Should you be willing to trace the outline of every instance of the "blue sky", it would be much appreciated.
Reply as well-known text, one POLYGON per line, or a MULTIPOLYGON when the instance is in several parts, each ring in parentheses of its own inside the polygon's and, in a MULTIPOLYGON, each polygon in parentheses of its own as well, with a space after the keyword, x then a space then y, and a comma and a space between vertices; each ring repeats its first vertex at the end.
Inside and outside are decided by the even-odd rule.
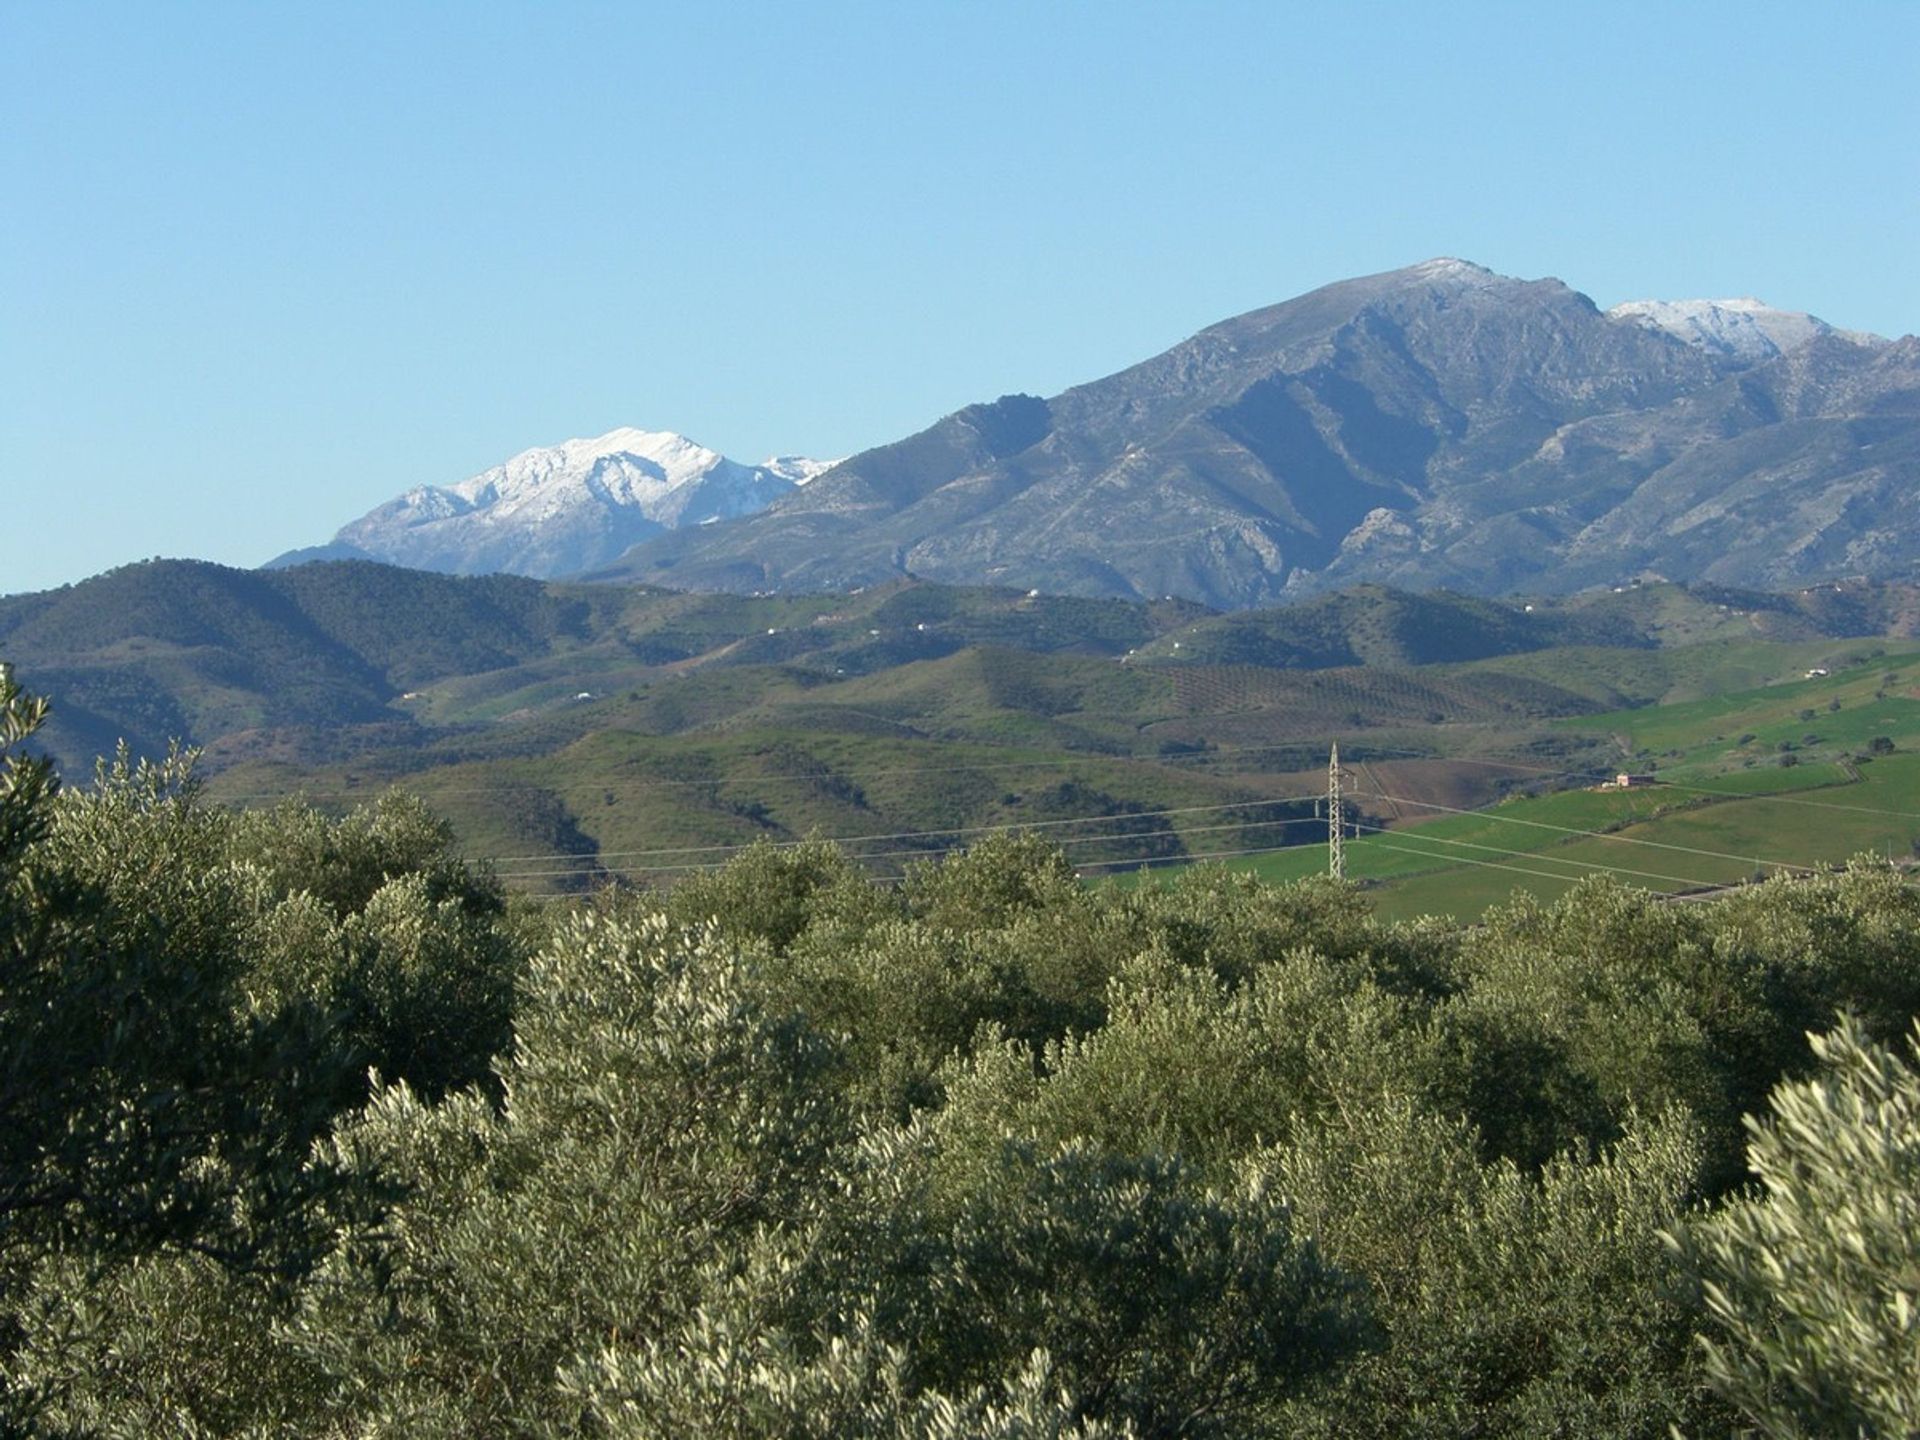
POLYGON ((0 592, 40 589, 160 553, 247 564, 310 542, 412 484, 454 482, 524 448, 627 424, 676 430, 746 461, 777 452, 837 455, 903 436, 962 404, 1015 390, 1048 394, 1146 357, 1206 324, 1337 279, 1452 253, 1522 276, 1557 275, 1598 301, 1748 294, 1891 335, 1920 329, 1920 5, 1093 4, 93 5, 14 2, 0 14, 0 592))

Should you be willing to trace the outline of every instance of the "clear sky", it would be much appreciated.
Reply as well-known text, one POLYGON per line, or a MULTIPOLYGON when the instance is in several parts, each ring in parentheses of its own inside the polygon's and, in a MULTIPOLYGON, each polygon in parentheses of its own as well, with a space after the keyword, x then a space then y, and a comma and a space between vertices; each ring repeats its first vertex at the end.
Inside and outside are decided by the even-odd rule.
POLYGON ((1430 4, 1007 3, 737 4, 85 4, 0 0, 0 592, 40 589, 160 553, 248 565, 308 543, 415 483, 451 483, 525 448, 626 425, 677 430, 744 461, 775 452, 835 456, 906 435, 965 403, 1017 390, 1048 394, 1147 357, 1208 323, 1343 278, 1450 253, 1526 278, 1554 274, 1600 302, 1746 294, 1882 334, 1920 331, 1920 3, 1430 4))

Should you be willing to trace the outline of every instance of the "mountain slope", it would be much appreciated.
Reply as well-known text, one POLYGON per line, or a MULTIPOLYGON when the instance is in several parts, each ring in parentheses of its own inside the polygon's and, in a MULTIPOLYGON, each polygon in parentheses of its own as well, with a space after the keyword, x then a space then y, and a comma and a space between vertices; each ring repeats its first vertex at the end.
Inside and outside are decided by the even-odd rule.
POLYGON ((521 453, 481 474, 449 487, 419 486, 341 528, 331 544, 286 554, 269 563, 274 569, 318 559, 374 559, 462 575, 501 571, 546 578, 601 566, 647 535, 751 513, 814 477, 826 465, 799 457, 778 457, 758 466, 744 466, 677 434, 628 429, 521 453))
POLYGON ((1564 589, 1643 572, 1754 585, 1790 584, 1838 564, 1883 572, 1920 558, 1920 525, 1875 526, 1861 508, 1911 482, 1920 403, 1920 360, 1911 344, 1862 343, 1809 318, 1798 345, 1790 312, 1745 313, 1742 345, 1719 345, 1635 311, 1609 315, 1557 280, 1517 281, 1455 259, 1339 283, 1209 328, 1159 357, 1050 399, 1016 396, 962 410, 909 439, 855 456, 755 516, 652 537, 590 579, 639 579, 691 589, 844 588, 906 574, 952 583, 996 583, 1087 595, 1180 596, 1234 608, 1362 580, 1486 593, 1564 589), (1764 547, 1727 547, 1700 507, 1767 532, 1764 547))

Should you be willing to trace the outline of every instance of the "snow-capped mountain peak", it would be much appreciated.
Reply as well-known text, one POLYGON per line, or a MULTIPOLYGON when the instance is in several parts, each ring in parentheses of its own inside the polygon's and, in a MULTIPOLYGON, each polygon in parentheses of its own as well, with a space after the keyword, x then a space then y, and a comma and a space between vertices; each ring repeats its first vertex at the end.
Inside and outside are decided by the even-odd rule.
POLYGON ((678 433, 626 427, 596 436, 526 450, 479 474, 448 486, 417 486, 340 529, 332 545, 314 553, 361 554, 413 567, 461 573, 508 571, 546 578, 584 571, 610 563, 632 544, 662 530, 754 513, 833 464, 796 456, 778 457, 758 466, 743 465, 678 433))
POLYGON ((447 488, 449 492, 477 506, 500 506, 511 512, 527 505, 548 509, 598 487, 615 503, 636 506, 644 510, 658 505, 671 493, 733 464, 722 455, 675 433, 623 428, 598 437, 568 440, 556 446, 527 449, 496 467, 447 488))
POLYGON ((1712 300, 1702 299, 1671 301, 1649 300, 1626 302, 1607 311, 1610 317, 1630 320, 1665 331, 1689 343, 1734 360, 1757 363, 1790 351, 1822 335, 1834 335, 1858 344, 1876 345, 1887 343, 1878 336, 1840 330, 1807 313, 1774 308, 1753 297, 1712 300))

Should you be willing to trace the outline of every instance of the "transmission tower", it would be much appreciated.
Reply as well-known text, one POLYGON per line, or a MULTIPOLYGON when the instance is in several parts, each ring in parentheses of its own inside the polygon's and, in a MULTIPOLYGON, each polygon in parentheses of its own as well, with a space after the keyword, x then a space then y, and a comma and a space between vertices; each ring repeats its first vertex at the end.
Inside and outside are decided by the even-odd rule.
POLYGON ((1342 772, 1339 764, 1337 742, 1331 748, 1328 772, 1328 799, 1327 803, 1329 872, 1335 880, 1344 880, 1344 822, 1341 785, 1342 772))

